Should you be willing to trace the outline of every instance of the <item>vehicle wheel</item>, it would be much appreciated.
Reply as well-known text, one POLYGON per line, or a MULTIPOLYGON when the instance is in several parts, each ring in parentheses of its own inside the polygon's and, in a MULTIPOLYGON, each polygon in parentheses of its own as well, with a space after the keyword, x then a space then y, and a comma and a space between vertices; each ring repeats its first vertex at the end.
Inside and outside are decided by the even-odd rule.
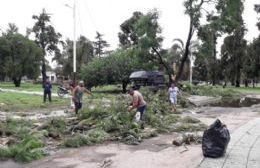
POLYGON ((63 91, 59 89, 57 92, 58 96, 60 97, 64 97, 65 94, 64 91, 63 91))

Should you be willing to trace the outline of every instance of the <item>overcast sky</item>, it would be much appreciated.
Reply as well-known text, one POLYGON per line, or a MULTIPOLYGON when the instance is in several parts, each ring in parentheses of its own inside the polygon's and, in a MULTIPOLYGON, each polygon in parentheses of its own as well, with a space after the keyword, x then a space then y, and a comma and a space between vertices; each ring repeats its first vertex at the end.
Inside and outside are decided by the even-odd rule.
MULTIPOLYGON (((108 41, 114 49, 118 44, 118 39, 117 35, 119 31, 120 24, 131 16, 134 11, 140 11, 144 13, 151 9, 156 8, 160 11, 160 24, 163 30, 162 34, 164 38, 163 47, 170 47, 174 38, 179 38, 186 40, 188 28, 188 18, 184 14, 183 0, 76 0, 77 4, 77 35, 82 34, 91 40, 94 40, 95 32, 98 31, 102 34, 105 34, 104 39, 108 41)), ((72 10, 64 5, 66 4, 73 5, 73 0, 1 0, 0 11, 0 29, 6 30, 8 23, 15 23, 19 28, 20 33, 25 34, 26 30, 26 27, 32 27, 34 23, 32 16, 34 14, 39 15, 44 7, 47 12, 51 14, 51 21, 56 30, 62 34, 64 39, 68 37, 72 39, 73 37, 73 27, 72 10)), ((257 37, 259 33, 255 25, 257 21, 257 16, 254 10, 254 4, 259 3, 259 0, 245 0, 244 18, 248 31, 246 35, 246 39, 251 41, 253 37, 257 37)))

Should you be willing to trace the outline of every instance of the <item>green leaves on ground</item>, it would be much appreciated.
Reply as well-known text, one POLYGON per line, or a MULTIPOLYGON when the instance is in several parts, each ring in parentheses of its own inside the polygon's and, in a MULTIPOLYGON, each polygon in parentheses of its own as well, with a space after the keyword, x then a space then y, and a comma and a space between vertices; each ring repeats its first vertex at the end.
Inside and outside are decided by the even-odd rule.
POLYGON ((8 119, 7 121, 1 124, 0 131, 2 135, 6 135, 12 137, 13 141, 9 140, 9 146, 7 147, 1 147, 0 150, 0 158, 14 158, 16 161, 21 162, 29 162, 33 160, 42 158, 44 156, 48 154, 42 149, 44 146, 43 140, 41 139, 41 135, 31 130, 31 123, 27 121, 19 120, 21 121, 12 120, 8 119))

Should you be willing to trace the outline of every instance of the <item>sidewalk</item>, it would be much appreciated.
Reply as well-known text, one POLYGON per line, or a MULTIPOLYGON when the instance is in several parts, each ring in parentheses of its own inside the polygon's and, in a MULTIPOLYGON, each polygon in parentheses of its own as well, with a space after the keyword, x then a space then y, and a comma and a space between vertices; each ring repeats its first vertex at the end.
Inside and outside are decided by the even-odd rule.
POLYGON ((231 135, 231 140, 228 146, 228 148, 224 157, 216 159, 206 158, 204 158, 198 168, 260 168, 260 118, 251 121, 244 125, 238 129, 232 134, 231 135))

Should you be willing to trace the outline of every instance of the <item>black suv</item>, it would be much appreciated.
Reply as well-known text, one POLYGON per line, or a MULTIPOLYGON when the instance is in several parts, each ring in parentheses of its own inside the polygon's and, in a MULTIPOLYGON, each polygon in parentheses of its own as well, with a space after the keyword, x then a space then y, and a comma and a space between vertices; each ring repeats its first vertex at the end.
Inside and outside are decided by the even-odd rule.
POLYGON ((134 86, 138 89, 141 87, 139 86, 151 86, 157 89, 161 88, 165 86, 165 81, 164 77, 163 72, 159 71, 136 71, 132 73, 131 72, 130 78, 129 76, 131 82, 132 82, 134 86))

